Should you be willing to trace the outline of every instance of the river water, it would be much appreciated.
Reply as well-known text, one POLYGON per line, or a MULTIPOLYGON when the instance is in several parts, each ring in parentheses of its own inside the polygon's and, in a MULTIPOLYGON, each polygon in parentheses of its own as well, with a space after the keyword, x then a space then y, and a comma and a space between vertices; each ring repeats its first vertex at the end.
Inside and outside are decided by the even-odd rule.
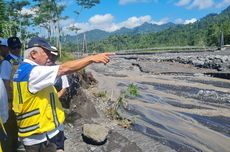
POLYGON ((198 69, 192 66, 175 63, 165 62, 157 62, 149 60, 138 60, 138 58, 130 58, 128 59, 121 56, 116 56, 111 58, 111 62, 108 65, 98 64, 91 65, 87 70, 92 72, 95 77, 99 82, 98 86, 100 91, 106 91, 108 96, 114 101, 120 96, 122 90, 126 90, 129 85, 133 83, 138 87, 138 97, 127 97, 128 104, 126 108, 123 112, 123 116, 132 119, 136 119, 132 129, 141 133, 146 136, 151 137, 153 141, 157 141, 173 150, 181 152, 194 152, 198 151, 211 152, 230 152, 230 80, 215 78, 202 74, 211 71, 208 69, 198 69), (140 72, 141 66, 148 67, 149 70, 140 72))

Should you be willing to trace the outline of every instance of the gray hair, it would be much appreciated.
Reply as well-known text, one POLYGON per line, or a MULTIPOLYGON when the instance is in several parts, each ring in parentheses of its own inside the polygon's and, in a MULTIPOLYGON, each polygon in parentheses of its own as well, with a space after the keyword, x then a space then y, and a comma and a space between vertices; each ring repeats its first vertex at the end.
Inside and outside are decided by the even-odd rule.
POLYGON ((40 50, 40 48, 38 47, 31 47, 33 48, 29 48, 24 51, 24 56, 25 58, 29 58, 30 57, 30 53, 33 51, 39 52, 40 50))

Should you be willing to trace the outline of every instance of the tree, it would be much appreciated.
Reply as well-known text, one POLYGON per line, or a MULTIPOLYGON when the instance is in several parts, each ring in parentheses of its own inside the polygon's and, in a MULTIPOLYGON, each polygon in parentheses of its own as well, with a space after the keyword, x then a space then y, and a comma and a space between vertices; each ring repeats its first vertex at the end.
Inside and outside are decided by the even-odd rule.
POLYGON ((86 9, 90 9, 91 8, 97 4, 101 3, 100 2, 100 0, 76 0, 77 4, 82 7, 86 9))
POLYGON ((47 35, 49 40, 51 41, 52 24, 52 21, 55 15, 53 14, 55 13, 54 6, 52 6, 52 4, 50 0, 33 0, 38 3, 36 5, 35 3, 36 12, 36 16, 34 18, 34 22, 36 26, 39 26, 46 29, 48 35, 47 35))
MULTIPOLYGON (((12 0, 7 3, 8 4, 7 7, 7 12, 6 14, 8 18, 7 23, 8 21, 9 25, 8 30, 10 30, 10 36, 14 35, 15 36, 16 36, 18 32, 19 33, 21 37, 22 28, 22 24, 24 24, 24 26, 28 26, 30 25, 25 25, 24 22, 25 17, 22 13, 22 8, 30 4, 28 1, 29 0, 25 0, 19 1, 12 0)), ((26 16, 27 19, 29 17, 27 16, 26 16)), ((5 28, 7 28, 6 26, 5 28)))
POLYGON ((61 40, 60 42, 61 32, 60 21, 63 20, 67 19, 67 17, 65 15, 63 18, 62 14, 65 8, 65 6, 60 4, 57 4, 58 1, 56 0, 33 0, 38 3, 34 6, 37 8, 36 14, 38 15, 34 18, 35 25, 40 26, 46 29, 48 34, 48 39, 52 42, 56 42, 56 46, 60 51, 61 53, 61 40))
POLYGON ((23 7, 27 6, 31 3, 28 2, 28 0, 16 1, 15 0, 7 1, 7 3, 5 3, 1 0, 0 3, 1 10, 0 11, 0 25, 1 35, 5 37, 16 36, 18 35, 20 38, 24 40, 22 36, 22 35, 25 36, 26 34, 24 33, 28 33, 27 30, 26 30, 28 26, 30 26, 29 22, 30 18, 31 17, 27 14, 23 14, 22 11, 23 7))
POLYGON ((0 12, 0 36, 4 36, 3 29, 4 25, 3 25, 6 19, 5 12, 6 14, 6 8, 5 4, 3 0, 0 0, 0 9, 1 7, 0 12))

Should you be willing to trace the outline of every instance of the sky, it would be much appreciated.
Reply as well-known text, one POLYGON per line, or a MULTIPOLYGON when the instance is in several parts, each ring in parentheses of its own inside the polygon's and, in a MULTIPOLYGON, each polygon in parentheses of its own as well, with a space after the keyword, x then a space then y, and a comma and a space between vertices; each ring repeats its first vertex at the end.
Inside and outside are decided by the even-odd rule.
POLYGON ((81 29, 79 33, 95 29, 100 29, 108 32, 112 32, 119 29, 123 27, 129 28, 133 28, 139 26, 145 22, 161 25, 170 22, 177 24, 185 24, 192 23, 202 18, 211 13, 219 13, 230 5, 230 0, 100 0, 100 3, 93 7, 89 9, 82 9, 77 6, 75 0, 63 0, 59 3, 66 5, 65 11, 63 12, 63 16, 67 16, 70 17, 66 20, 61 22, 62 27, 65 32, 70 34, 74 34, 73 32, 69 31, 69 27, 77 27, 81 29), (74 11, 80 12, 80 15, 77 15, 74 11))

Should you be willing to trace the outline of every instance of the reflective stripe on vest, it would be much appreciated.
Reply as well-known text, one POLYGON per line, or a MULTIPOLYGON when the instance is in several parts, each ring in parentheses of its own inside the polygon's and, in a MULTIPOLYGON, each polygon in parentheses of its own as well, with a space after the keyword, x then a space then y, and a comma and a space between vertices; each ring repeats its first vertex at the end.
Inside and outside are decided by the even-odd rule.
POLYGON ((19 127, 18 131, 19 129, 19 133, 22 133, 20 134, 30 132, 35 130, 39 128, 40 127, 39 124, 36 124, 34 125, 22 128, 19 127))
POLYGON ((18 95, 19 97, 18 96, 19 100, 19 104, 22 104, 23 103, 22 94, 21 90, 20 83, 17 82, 18 95))
POLYGON ((56 111, 55 106, 56 108, 55 102, 54 93, 51 93, 50 96, 52 111, 52 112, 54 119, 55 126, 58 127, 59 125, 59 124, 56 111))
POLYGON ((31 117, 35 115, 40 114, 40 113, 39 109, 35 109, 35 110, 25 113, 21 115, 19 115, 17 116, 17 120, 23 120, 23 119, 31 117))

